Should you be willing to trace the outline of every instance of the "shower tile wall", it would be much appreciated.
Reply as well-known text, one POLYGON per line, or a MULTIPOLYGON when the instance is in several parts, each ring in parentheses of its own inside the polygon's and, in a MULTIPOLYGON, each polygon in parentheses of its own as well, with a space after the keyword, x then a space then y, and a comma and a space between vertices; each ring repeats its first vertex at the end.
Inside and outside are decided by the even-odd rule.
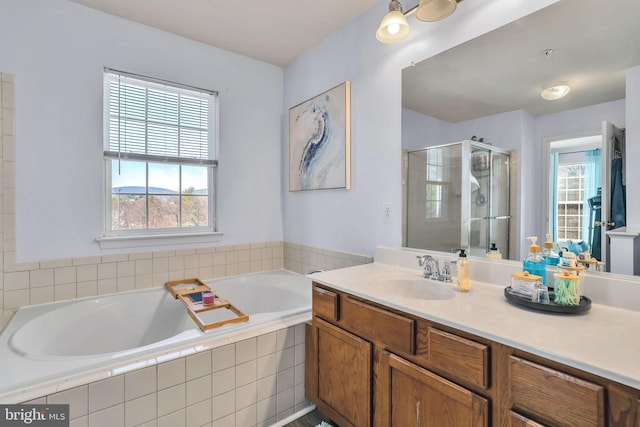
POLYGON ((285 242, 284 245, 284 268, 301 274, 305 274, 315 270, 330 270, 364 264, 373 262, 373 258, 369 256, 352 253, 320 248, 311 246, 285 242))
POLYGON ((416 248, 427 248, 444 252, 452 252, 460 246, 461 220, 460 178, 461 174, 461 148, 457 146, 438 149, 442 156, 444 172, 440 178, 449 191, 443 190, 441 204, 441 216, 431 217, 427 212, 427 191, 425 178, 431 173, 427 169, 427 151, 411 151, 405 163, 407 176, 406 181, 406 192, 403 196, 407 205, 407 217, 403 236, 406 246, 416 248), (407 226, 411 229, 411 233, 407 233, 407 226))
MULTIPOLYGON (((6 74, 0 74, 0 154, 1 158, 0 165, 0 189, 2 220, 0 224, 0 266, 4 271, 4 265, 10 265, 11 261, 5 258, 5 251, 15 251, 15 144, 14 105, 14 79, 12 75, 6 74)), ((4 294, 6 289, 4 277, 0 277, 0 328, 4 321, 4 308, 7 298, 4 294)), ((9 287, 13 286, 10 282, 9 287)))
POLYGON ((70 403, 70 427, 120 427, 137 426, 172 427, 197 426, 269 426, 311 405, 304 397, 304 351, 305 329, 303 324, 277 330, 205 351, 74 388, 33 400, 27 403, 70 403))

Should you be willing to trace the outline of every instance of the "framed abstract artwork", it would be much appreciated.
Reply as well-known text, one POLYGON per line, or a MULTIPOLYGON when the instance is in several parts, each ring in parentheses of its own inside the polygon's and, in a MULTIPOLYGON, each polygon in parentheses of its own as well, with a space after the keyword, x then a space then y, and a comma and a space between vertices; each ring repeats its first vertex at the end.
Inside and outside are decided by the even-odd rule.
POLYGON ((301 191, 327 189, 350 189, 350 82, 346 82, 289 109, 289 191, 301 191))

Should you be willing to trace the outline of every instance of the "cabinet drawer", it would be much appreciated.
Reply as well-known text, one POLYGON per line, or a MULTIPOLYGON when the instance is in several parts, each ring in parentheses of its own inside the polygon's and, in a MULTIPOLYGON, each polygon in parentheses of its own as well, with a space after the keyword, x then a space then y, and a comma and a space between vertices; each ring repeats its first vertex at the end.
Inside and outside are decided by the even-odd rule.
POLYGON ((339 296, 337 293, 321 288, 317 286, 313 286, 312 291, 312 301, 313 311, 315 315, 322 317, 328 320, 335 321, 339 321, 339 296))
POLYGON ((345 297, 342 302, 341 312, 342 320, 342 324, 347 328, 366 339, 383 343, 385 347, 391 350, 403 352, 407 354, 414 354, 415 328, 415 320, 391 312, 347 297, 345 297))
POLYGON ((523 416, 512 411, 510 411, 508 416, 509 420, 508 427, 547 427, 523 416))
POLYGON ((532 416, 536 419, 554 426, 581 427, 597 427, 605 425, 604 399, 605 395, 603 386, 588 382, 556 370, 513 356, 509 356, 509 379, 512 403, 512 407, 518 411, 532 416))
POLYGON ((433 367, 439 369, 443 370, 455 377, 479 386, 485 389, 489 387, 489 347, 485 345, 442 331, 436 329, 430 328, 428 332, 428 358, 433 367))

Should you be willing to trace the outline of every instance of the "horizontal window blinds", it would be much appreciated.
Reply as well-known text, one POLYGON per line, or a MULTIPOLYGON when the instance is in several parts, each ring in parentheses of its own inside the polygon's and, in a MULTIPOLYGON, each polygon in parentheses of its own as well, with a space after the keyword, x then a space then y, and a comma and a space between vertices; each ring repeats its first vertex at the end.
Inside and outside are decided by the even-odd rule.
POLYGON ((136 160, 142 160, 216 165, 215 147, 217 108, 217 92, 193 90, 154 81, 135 78, 123 73, 105 72, 105 82, 106 120, 105 157, 136 160))

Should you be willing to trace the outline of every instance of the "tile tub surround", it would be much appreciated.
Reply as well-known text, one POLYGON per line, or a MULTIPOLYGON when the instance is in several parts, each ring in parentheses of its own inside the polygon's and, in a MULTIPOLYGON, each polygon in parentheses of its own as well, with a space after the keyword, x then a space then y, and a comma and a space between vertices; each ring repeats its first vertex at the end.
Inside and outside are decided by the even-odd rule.
POLYGON ((354 266, 373 262, 373 257, 354 253, 346 252, 287 242, 284 242, 284 268, 301 274, 306 274, 312 271, 319 270, 323 271, 354 266))
POLYGON ((373 258, 368 256, 279 241, 248 244, 171 250, 167 251, 143 252, 13 264, 10 268, 5 268, 0 283, 0 331, 17 308, 23 306, 161 286, 168 281, 196 277, 206 280, 279 269, 283 268, 302 274, 315 270, 330 270, 373 262, 373 258))
POLYGON ((140 289, 163 286, 167 281, 195 277, 206 280, 251 273, 283 269, 283 242, 278 241, 249 244, 222 246, 110 255, 25 263, 15 263, 9 268, 4 268, 2 287, 4 318, 5 323, 16 309, 23 306, 140 289))
POLYGON ((69 403, 72 427, 88 426, 94 427, 146 426, 169 427, 192 426, 270 426, 295 414, 309 409, 312 405, 304 398, 304 350, 305 330, 303 322, 295 325, 274 330, 249 338, 244 333, 230 339, 238 341, 219 340, 208 349, 143 368, 120 374, 31 400, 24 403, 69 403))
MULTIPOLYGON (((0 73, 0 202, 0 211, 2 215, 2 221, 0 221, 0 268, 5 271, 5 266, 14 264, 9 253, 15 254, 15 140, 14 99, 14 76, 9 74, 0 73)), ((0 328, 4 323, 4 313, 5 289, 3 277, 0 277, 0 328)))

